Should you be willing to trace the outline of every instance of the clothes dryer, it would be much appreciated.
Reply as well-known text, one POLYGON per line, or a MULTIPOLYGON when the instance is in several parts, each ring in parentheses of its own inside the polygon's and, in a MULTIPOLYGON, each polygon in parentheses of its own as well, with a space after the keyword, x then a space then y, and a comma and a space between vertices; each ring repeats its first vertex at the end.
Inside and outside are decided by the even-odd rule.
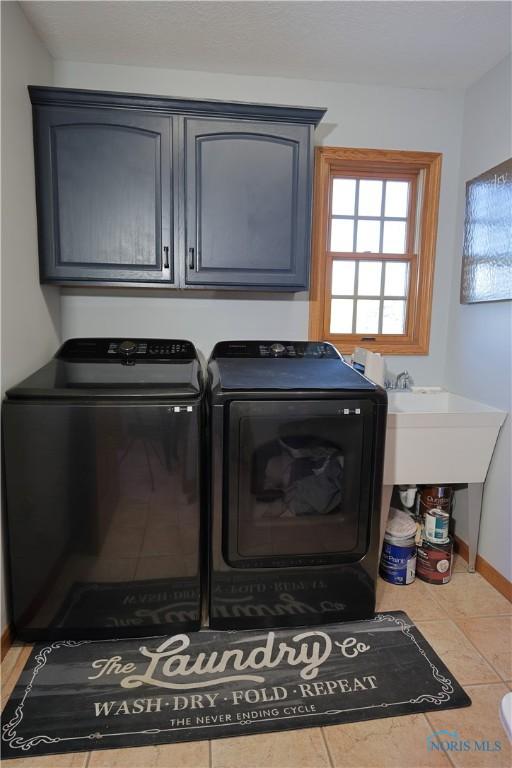
POLYGON ((374 616, 378 561, 380 508, 387 406, 387 393, 346 364, 333 346, 325 343, 278 341, 235 341, 216 344, 208 366, 208 396, 211 458, 209 626, 221 629, 308 625, 374 616))

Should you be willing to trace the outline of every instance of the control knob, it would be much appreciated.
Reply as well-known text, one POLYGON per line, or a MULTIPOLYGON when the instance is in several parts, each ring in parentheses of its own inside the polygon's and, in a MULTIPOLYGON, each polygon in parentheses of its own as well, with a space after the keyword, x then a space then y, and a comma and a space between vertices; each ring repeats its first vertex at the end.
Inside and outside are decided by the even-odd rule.
POLYGON ((121 342, 118 349, 119 353, 127 357, 132 355, 136 353, 137 347, 135 342, 128 340, 126 340, 121 342))
POLYGON ((273 355, 278 356, 282 355, 286 350, 284 345, 280 343, 275 343, 270 346, 270 350, 273 355))

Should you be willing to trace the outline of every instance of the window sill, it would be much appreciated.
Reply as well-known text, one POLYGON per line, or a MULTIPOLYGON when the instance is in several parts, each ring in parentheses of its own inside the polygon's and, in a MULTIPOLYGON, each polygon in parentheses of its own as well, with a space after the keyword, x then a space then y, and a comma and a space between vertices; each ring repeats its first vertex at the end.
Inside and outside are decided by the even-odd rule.
POLYGON ((327 341, 332 344, 343 354, 351 354, 356 347, 362 347, 373 352, 378 352, 384 355, 426 355, 430 352, 428 342, 425 344, 414 342, 370 341, 365 341, 363 338, 354 340, 339 340, 328 337, 322 340, 327 341))

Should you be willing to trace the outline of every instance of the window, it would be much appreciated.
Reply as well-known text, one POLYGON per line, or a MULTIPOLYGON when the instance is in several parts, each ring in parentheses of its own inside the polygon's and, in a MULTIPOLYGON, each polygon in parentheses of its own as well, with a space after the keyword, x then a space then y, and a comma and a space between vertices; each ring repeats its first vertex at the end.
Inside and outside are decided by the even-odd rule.
POLYGON ((440 153, 431 153, 321 147, 316 149, 315 194, 313 233, 313 262, 310 313, 310 338, 332 341, 342 352, 352 352, 357 345, 388 354, 424 354, 428 352, 441 162, 440 153))

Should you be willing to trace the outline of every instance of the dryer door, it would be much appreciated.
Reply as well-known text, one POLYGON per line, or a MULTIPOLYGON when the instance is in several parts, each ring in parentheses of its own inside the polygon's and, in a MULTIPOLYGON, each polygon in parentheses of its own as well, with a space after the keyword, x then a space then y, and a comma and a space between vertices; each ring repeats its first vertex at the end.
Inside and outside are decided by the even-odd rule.
POLYGON ((375 406, 368 400, 313 400, 309 401, 278 400, 274 401, 233 401, 229 407, 228 446, 225 455, 225 483, 228 490, 224 503, 223 546, 225 559, 233 567, 281 567, 357 561, 366 554, 369 538, 371 510, 370 492, 373 469, 375 406))

